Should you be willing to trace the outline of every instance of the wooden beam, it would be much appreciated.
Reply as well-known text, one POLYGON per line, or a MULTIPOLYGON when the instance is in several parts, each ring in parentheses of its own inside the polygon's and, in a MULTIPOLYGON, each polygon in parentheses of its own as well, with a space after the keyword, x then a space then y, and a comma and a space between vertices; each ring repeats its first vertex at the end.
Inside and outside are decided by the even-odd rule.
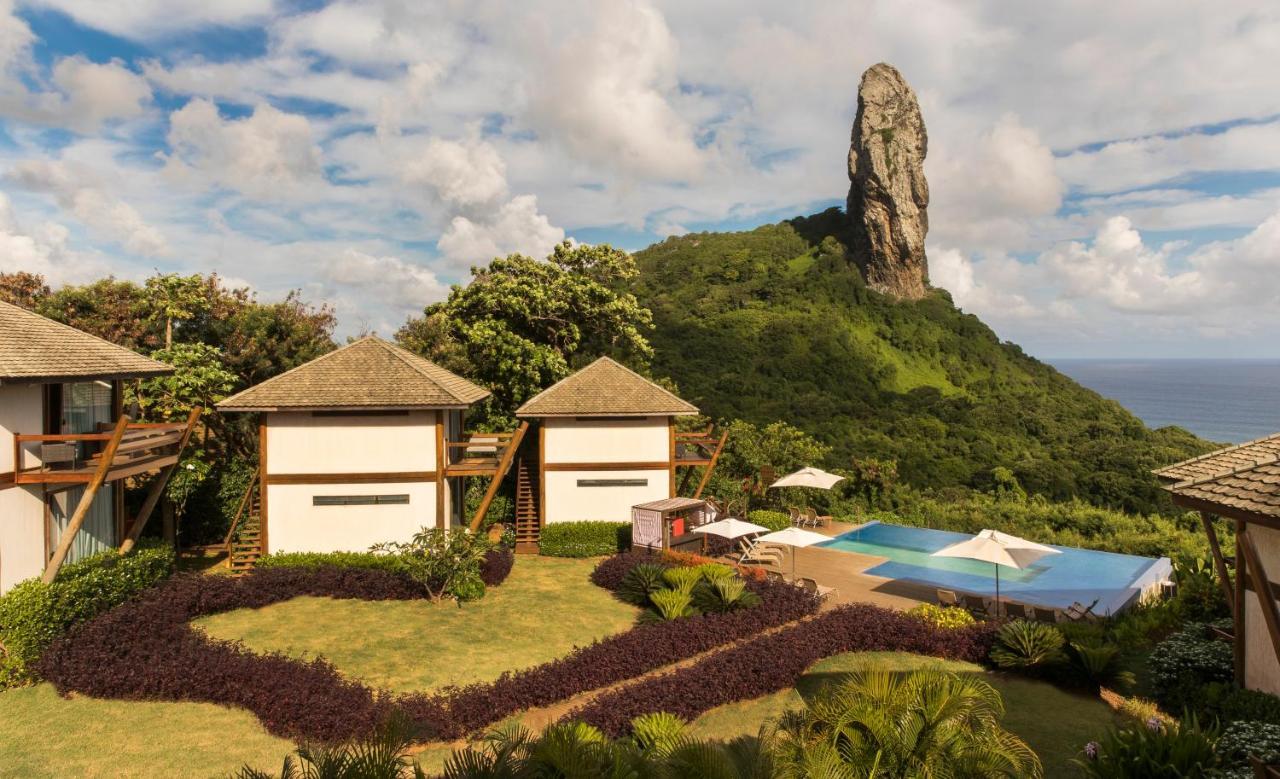
POLYGON ((1178 506, 1197 511, 1205 511, 1220 517, 1241 520, 1250 523, 1257 524, 1274 529, 1280 530, 1280 517, 1261 514, 1240 509, 1232 506, 1179 494, 1171 491, 1171 499, 1178 506))
POLYGON ((669 443, 669 457, 668 461, 669 475, 669 490, 668 497, 675 497, 677 494, 677 467, 676 463, 677 451, 675 420, 675 416, 669 416, 668 421, 669 443))
POLYGON ((443 530, 447 524, 445 513, 445 490, 447 486, 445 480, 445 471, 446 467, 445 450, 444 412, 437 410, 436 414, 435 433, 435 449, 436 471, 435 485, 436 509, 436 527, 443 530))
POLYGON ((497 471, 492 478, 484 496, 470 525, 471 532, 478 532, 482 522, 508 470, 521 443, 529 423, 525 420, 518 427, 509 444, 505 448, 497 471))
POLYGON ((1235 615, 1234 588, 1227 570, 1216 531, 1213 522, 1213 515, 1202 510, 1200 516, 1207 535, 1214 565, 1230 611, 1234 620, 1235 615))
POLYGON ((1245 522, 1236 519, 1235 523, 1236 543, 1236 575, 1233 613, 1235 614, 1233 651, 1235 679, 1237 685, 1243 688, 1245 676, 1245 661, 1246 597, 1245 585, 1248 578, 1248 566, 1241 548, 1241 538, 1245 530, 1245 522))
POLYGON ((399 483, 436 482, 436 471, 415 471, 411 472, 328 473, 272 474, 267 477, 267 485, 313 485, 399 483))
POLYGON ((647 462, 585 462, 563 463, 548 463, 544 465, 543 470, 550 472, 610 471, 651 471, 655 470, 668 471, 668 463, 661 461, 649 461, 647 462))
MULTIPOLYGON (((120 554, 126 554, 134 548, 150 516, 163 496, 164 488, 180 460, 203 408, 195 407, 189 414, 186 427, 177 445, 172 464, 166 465, 159 473, 151 487, 138 514, 123 540, 119 549, 120 554)), ((104 454, 103 461, 109 465, 111 459, 104 454)))
POLYGON ((697 489, 692 497, 696 498, 700 498, 706 486, 727 441, 728 431, 726 430, 722 434, 709 462, 705 469, 701 480, 697 489))
POLYGON ((1261 609, 1276 659, 1280 661, 1280 613, 1277 609, 1276 601, 1269 593, 1267 575, 1246 527, 1239 537, 1241 541, 1240 546, 1247 564, 1250 576, 1254 584, 1255 593, 1261 609))
POLYGON ((52 581, 60 569, 70 549, 72 542, 83 524, 92 503, 105 480, 111 461, 129 422, 128 417, 122 415, 118 420, 112 435, 106 446, 101 464, 86 489, 79 502, 67 527, 63 532, 52 557, 48 562, 43 573, 42 580, 46 584, 52 581))
POLYGON ((259 538, 260 552, 264 555, 269 554, 268 536, 269 528, 268 500, 269 492, 267 480, 269 474, 268 465, 268 434, 267 415, 262 413, 259 417, 259 538))

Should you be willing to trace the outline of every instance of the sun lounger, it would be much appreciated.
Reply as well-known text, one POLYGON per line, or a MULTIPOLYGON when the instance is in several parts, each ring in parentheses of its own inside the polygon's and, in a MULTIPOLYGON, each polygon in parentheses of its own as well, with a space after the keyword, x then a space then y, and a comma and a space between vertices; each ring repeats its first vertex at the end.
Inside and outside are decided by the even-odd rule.
POLYGON ((805 518, 799 509, 794 507, 788 507, 788 513, 792 526, 803 527, 805 523, 805 518))
POLYGON ((942 589, 936 589, 938 605, 944 607, 957 607, 961 605, 960 600, 955 591, 942 589))
POLYGON ((813 527, 824 527, 827 523, 828 517, 819 516, 816 511, 816 510, 811 507, 807 507, 804 513, 805 519, 808 524, 813 527))
POLYGON ((1079 602, 1075 602, 1069 607, 1061 612, 1071 621, 1079 621, 1087 619, 1097 619, 1098 615, 1094 614, 1092 610, 1097 604, 1100 599, 1095 599, 1091 604, 1085 606, 1079 602))
POLYGON ((738 564, 770 565, 781 566, 783 559, 783 555, 781 551, 769 546, 760 544, 755 544, 745 551, 740 559, 738 564))
POLYGON ((1017 602, 1005 602, 1003 605, 1003 611, 1006 616, 1013 619, 1034 620, 1034 612, 1033 607, 1017 602))
POLYGON ((815 594, 824 599, 836 592, 835 588, 820 585, 812 578, 803 577, 799 579, 800 586, 806 591, 815 594))
POLYGON ((964 606, 972 615, 983 620, 991 615, 984 597, 968 593, 964 593, 963 598, 964 606))
POLYGON ((1058 622, 1059 611, 1055 609, 1033 606, 1033 614, 1036 621, 1052 623, 1058 622))

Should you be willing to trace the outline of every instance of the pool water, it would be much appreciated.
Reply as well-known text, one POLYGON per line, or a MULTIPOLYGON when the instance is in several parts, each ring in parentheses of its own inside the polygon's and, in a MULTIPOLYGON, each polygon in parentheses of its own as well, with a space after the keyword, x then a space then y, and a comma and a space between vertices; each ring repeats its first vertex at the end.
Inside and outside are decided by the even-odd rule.
MULTIPOLYGON (((1105 614, 1118 612, 1143 593, 1171 577, 1171 564, 1167 558, 1151 558, 1054 545, 1061 553, 1046 556, 1024 569, 999 567, 1000 597, 1043 606, 1066 608, 1076 601, 1088 605, 1096 599, 1095 613, 1105 614)), ((932 557, 932 553, 951 545, 972 538, 969 534, 872 522, 821 545, 826 548, 888 558, 885 562, 867 569, 866 574, 992 597, 996 594, 996 568, 994 564, 965 559, 932 557)))

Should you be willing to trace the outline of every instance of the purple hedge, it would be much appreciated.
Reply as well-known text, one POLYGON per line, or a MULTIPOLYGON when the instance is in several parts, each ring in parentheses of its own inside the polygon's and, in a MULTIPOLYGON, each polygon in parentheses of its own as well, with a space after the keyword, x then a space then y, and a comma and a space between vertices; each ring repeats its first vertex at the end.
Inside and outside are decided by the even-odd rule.
POLYGON ((592 583, 607 590, 615 591, 620 587, 623 577, 638 564, 645 563, 667 565, 658 554, 639 549, 635 549, 610 556, 598 564, 590 576, 592 583))
POLYGON ((508 547, 496 547, 487 551, 481 567, 481 578, 485 585, 490 587, 502 584, 510 573, 514 564, 514 551, 508 547))
POLYGON ((668 712, 689 720, 718 705, 756 698, 794 686, 806 669, 819 660, 843 652, 876 651, 902 651, 972 662, 983 661, 987 657, 997 625, 986 622, 959 630, 938 628, 899 612, 862 604, 839 607, 813 619, 712 655, 691 666, 609 692, 569 714, 565 719, 586 721, 617 737, 626 733, 633 717, 652 712, 668 712))

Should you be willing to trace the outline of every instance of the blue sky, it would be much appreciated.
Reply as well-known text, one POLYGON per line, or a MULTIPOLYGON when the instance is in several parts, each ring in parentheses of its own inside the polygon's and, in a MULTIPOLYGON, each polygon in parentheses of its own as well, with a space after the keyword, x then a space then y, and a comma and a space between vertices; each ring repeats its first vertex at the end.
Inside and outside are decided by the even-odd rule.
POLYGON ((148 0, 0 2, 0 270, 39 271, 56 284, 108 275, 139 279, 156 271, 217 272, 269 299, 295 289, 338 310, 343 335, 369 328, 386 334, 493 255, 517 251, 541 256, 563 238, 637 248, 685 231, 742 229, 844 203, 845 159, 860 73, 878 60, 894 63, 917 90, 929 131, 930 275, 962 305, 1038 356, 1275 356, 1280 304, 1280 16, 1256 4, 1081 3, 1060 9, 1031 4, 816 0, 810 3, 541 0, 522 4, 148 0))

